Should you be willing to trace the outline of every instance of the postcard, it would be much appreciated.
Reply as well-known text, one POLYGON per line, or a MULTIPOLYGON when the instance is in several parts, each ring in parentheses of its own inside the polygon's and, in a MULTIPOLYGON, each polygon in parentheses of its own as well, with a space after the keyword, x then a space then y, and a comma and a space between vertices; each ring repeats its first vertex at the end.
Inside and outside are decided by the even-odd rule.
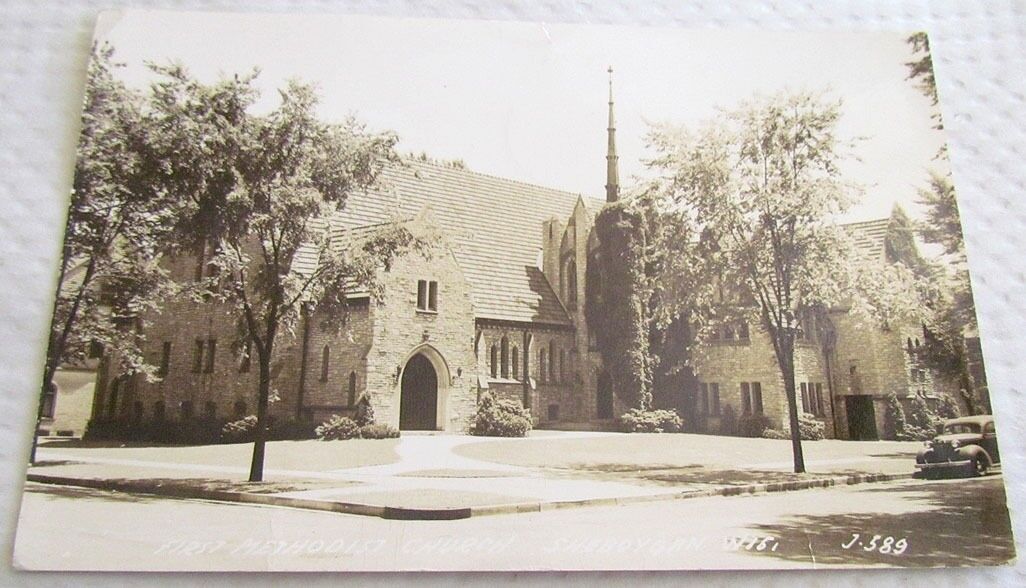
POLYGON ((17 530, 14 564, 28 570, 416 571, 651 570, 991 566, 1015 559, 996 428, 984 362, 927 33, 785 33, 316 15, 118 11, 99 16, 87 72, 81 130, 43 378, 32 452, 17 530))

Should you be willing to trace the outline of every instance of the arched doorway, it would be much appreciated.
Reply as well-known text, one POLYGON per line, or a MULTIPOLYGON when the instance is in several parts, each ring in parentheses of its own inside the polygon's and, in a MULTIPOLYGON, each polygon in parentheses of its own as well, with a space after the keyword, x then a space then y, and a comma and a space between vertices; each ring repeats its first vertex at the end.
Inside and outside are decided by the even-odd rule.
POLYGON ((402 375, 400 398, 400 418, 399 429, 404 430, 436 430, 438 426, 438 375, 432 362, 422 353, 417 353, 407 362, 402 375))

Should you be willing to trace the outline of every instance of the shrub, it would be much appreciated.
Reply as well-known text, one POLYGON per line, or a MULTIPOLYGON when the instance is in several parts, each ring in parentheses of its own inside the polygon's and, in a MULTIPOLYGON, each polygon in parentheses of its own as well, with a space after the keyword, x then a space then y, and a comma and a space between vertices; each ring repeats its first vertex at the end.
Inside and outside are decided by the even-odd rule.
POLYGON ((907 425, 903 435, 899 435, 899 440, 920 440, 920 441, 932 439, 936 433, 937 427, 943 421, 929 407, 924 399, 919 396, 915 396, 911 402, 909 408, 907 425))
POLYGON ((365 394, 357 403, 354 419, 357 424, 362 427, 374 423, 374 412, 368 397, 365 394))
POLYGON ((386 424, 367 424, 359 427, 359 437, 365 439, 380 439, 397 438, 401 435, 398 430, 386 424))
POLYGON ((300 420, 290 420, 280 423, 272 422, 269 428, 268 438, 271 440, 292 440, 313 439, 317 437, 315 423, 310 421, 300 420))
POLYGON ((330 419, 318 426, 315 430, 317 438, 324 441, 343 440, 355 438, 359 436, 360 432, 360 428, 354 420, 350 418, 337 415, 333 415, 330 419))
POLYGON ((907 440, 903 438, 906 434, 907 424, 906 417, 902 406, 896 394, 892 393, 886 397, 884 417, 885 425, 884 435, 886 439, 895 440, 907 440))
POLYGON ((254 440, 257 423, 257 417, 254 415, 250 415, 241 419, 223 424, 221 430, 221 439, 228 443, 248 442, 254 440))
POLYGON ((770 428, 771 424, 769 418, 762 414, 743 414, 737 421, 737 428, 736 435, 743 437, 761 437, 764 431, 770 428))
POLYGON ((814 415, 800 411, 799 416, 799 431, 801 440, 821 440, 825 438, 825 424, 817 419, 814 415))
POLYGON ((767 439, 784 440, 790 439, 790 436, 785 432, 770 428, 766 428, 762 433, 762 437, 767 439))
POLYGON ((529 412, 516 402, 508 400, 495 400, 489 393, 483 393, 480 398, 478 404, 478 409, 470 428, 470 434, 478 436, 514 437, 524 437, 532 427, 531 419, 529 412))
POLYGON ((937 411, 938 418, 946 419, 951 419, 961 417, 959 405, 950 395, 945 394, 941 399, 937 411))
POLYGON ((680 432, 683 423, 675 410, 650 410, 632 409, 619 418, 623 432, 634 433, 647 433, 680 432))

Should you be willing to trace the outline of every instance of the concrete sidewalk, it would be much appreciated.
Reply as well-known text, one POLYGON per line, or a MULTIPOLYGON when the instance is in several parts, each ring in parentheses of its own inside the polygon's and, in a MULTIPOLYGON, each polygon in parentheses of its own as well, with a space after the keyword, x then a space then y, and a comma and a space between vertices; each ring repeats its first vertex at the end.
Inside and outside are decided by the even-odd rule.
MULTIPOLYGON (((197 498, 285 506, 405 519, 452 519, 484 514, 527 512, 586 505, 611 505, 715 495, 732 495, 791 490, 907 478, 912 472, 912 460, 881 459, 874 461, 871 454, 850 456, 851 448, 808 461, 809 469, 823 468, 819 474, 789 474, 790 462, 761 462, 739 471, 736 465, 719 468, 689 465, 650 467, 639 457, 637 470, 610 471, 598 476, 566 469, 525 466, 467 457, 462 448, 484 443, 501 454, 516 453, 548 439, 592 446, 610 442, 624 445, 629 455, 632 444, 644 445, 643 436, 589 432, 543 432, 528 439, 486 439, 457 435, 403 435, 395 446, 396 459, 388 463, 338 468, 267 468, 264 483, 254 484, 243 482, 248 471, 244 464, 188 463, 160 459, 177 454, 170 448, 147 448, 143 450, 40 448, 39 455, 43 463, 30 469, 28 480, 185 498, 197 498)), ((324 442, 312 441, 288 445, 289 452, 326 451, 324 442)), ((333 442, 344 457, 347 442, 333 442)), ((680 438, 669 442, 697 442, 680 438)), ((716 443, 716 438, 697 441, 716 443)))

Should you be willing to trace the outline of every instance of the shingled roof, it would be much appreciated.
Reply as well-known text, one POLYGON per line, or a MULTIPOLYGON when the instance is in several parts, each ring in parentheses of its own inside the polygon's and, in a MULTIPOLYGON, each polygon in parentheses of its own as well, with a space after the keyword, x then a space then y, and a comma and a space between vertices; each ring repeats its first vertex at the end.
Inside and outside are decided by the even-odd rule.
POLYGON ((852 236, 853 244, 858 252, 864 255, 869 259, 885 260, 886 240, 891 221, 890 217, 874 220, 851 223, 842 225, 852 236))
POLYGON ((474 172, 461 168, 421 161, 408 161, 386 168, 377 187, 371 191, 350 195, 342 212, 333 221, 333 232, 352 235, 370 226, 396 219, 410 219, 428 206, 449 241, 456 259, 471 287, 476 318, 561 325, 571 324, 567 313, 538 267, 538 258, 542 243, 542 223, 554 216, 566 222, 580 195, 474 172))

